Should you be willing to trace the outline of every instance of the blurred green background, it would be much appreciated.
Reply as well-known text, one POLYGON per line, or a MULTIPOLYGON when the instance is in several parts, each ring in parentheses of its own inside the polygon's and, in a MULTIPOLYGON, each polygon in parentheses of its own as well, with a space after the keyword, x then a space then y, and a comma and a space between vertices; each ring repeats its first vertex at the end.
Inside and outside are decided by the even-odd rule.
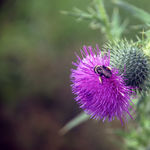
MULTIPOLYGON (((80 48, 84 45, 90 45, 95 46, 97 43, 101 47, 105 41, 104 36, 100 31, 90 29, 87 21, 80 22, 76 21, 74 17, 64 15, 60 13, 63 10, 71 11, 73 7, 77 7, 81 9, 85 10, 92 1, 90 0, 67 0, 63 1, 47 0, 0 0, 0 100, 0 149, 17 150, 101 150, 119 150, 122 143, 119 137, 111 133, 111 128, 123 128, 118 120, 111 123, 103 123, 90 120, 69 132, 64 136, 59 135, 59 131, 64 124, 77 115, 81 111, 73 99, 70 86, 70 69, 72 66, 72 61, 75 60, 74 52, 77 51, 79 53, 80 48)), ((135 0, 127 1, 149 12, 150 1, 145 0, 135 0)), ((111 15, 113 6, 109 0, 104 2, 109 13, 111 15)), ((125 36, 129 39, 135 38, 135 33, 139 34, 135 31, 131 32, 127 30, 125 36)), ((130 18, 129 13, 121 10, 120 13, 123 19, 130 18)), ((138 22, 136 19, 132 19, 131 24, 138 22)))

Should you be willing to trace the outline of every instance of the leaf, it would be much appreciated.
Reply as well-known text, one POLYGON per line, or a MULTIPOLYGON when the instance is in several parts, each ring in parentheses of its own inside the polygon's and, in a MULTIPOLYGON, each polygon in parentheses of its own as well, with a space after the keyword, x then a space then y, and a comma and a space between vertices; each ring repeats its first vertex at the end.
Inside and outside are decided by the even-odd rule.
POLYGON ((72 12, 65 11, 61 11, 61 13, 65 15, 68 15, 73 16, 78 18, 76 19, 83 20, 81 19, 90 20, 93 18, 93 15, 87 12, 81 10, 77 8, 74 8, 72 12))
POLYGON ((117 5, 124 9, 125 9, 132 14, 132 15, 145 23, 150 23, 150 14, 142 9, 136 7, 126 2, 118 0, 114 0, 113 2, 117 5))
POLYGON ((127 24, 127 20, 123 20, 125 21, 121 24, 120 19, 119 12, 117 8, 116 7, 113 11, 112 17, 111 20, 111 32, 115 39, 120 39, 121 35, 122 35, 126 28, 128 23, 127 24))
POLYGON ((59 132, 62 136, 63 135, 65 134, 72 129, 77 126, 88 120, 90 117, 90 116, 86 114, 83 112, 81 113, 66 124, 59 132))

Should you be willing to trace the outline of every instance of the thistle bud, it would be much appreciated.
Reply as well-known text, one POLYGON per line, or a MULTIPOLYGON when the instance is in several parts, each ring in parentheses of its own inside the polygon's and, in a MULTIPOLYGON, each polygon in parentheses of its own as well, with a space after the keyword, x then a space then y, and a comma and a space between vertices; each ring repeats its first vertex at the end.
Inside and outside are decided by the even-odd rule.
POLYGON ((126 85, 127 86, 129 86, 133 88, 141 93, 146 92, 148 89, 150 85, 149 82, 149 76, 150 72, 149 63, 148 57, 146 56, 142 50, 142 48, 139 48, 138 44, 124 40, 122 41, 116 42, 110 43, 112 42, 107 43, 104 47, 104 49, 110 50, 111 54, 110 60, 110 64, 114 67, 117 67, 119 70, 119 74, 123 74, 126 85))

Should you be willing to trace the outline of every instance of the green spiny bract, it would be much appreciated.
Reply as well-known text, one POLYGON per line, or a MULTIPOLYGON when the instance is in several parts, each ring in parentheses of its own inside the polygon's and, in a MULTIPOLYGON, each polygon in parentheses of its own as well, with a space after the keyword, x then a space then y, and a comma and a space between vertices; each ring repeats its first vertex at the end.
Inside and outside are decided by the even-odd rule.
POLYGON ((110 62, 112 67, 114 67, 118 68, 120 72, 118 73, 123 74, 126 85, 131 87, 135 89, 137 92, 137 90, 141 93, 142 90, 142 93, 147 92, 148 89, 150 85, 149 80, 150 69, 149 66, 149 61, 147 57, 143 52, 140 47, 136 43, 132 42, 129 42, 125 40, 122 41, 108 42, 104 47, 105 50, 110 50, 110 62))

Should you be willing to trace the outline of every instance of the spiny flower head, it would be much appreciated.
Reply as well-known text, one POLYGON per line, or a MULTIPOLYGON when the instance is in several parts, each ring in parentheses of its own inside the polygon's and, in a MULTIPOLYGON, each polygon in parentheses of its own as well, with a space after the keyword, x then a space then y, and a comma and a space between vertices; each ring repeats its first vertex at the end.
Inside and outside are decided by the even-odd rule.
POLYGON ((131 100, 130 98, 131 94, 131 90, 126 86, 125 85, 122 75, 119 75, 119 72, 117 68, 112 68, 110 65, 110 54, 108 51, 107 53, 102 55, 102 54, 98 47, 96 48, 98 49, 93 49, 91 46, 89 47, 84 46, 82 51, 81 52, 82 57, 77 56, 77 62, 73 62, 73 65, 77 67, 76 68, 71 70, 72 91, 76 96, 75 100, 77 101, 81 108, 93 118, 106 120, 108 118, 109 121, 113 121, 116 116, 122 123, 122 119, 126 119, 126 117, 127 113, 132 119, 132 117, 129 112, 129 111, 131 107, 131 100))
POLYGON ((106 48, 104 49, 109 49, 111 52, 111 65, 114 67, 118 67, 119 71, 120 74, 124 74, 124 77, 126 85, 129 86, 133 87, 135 90, 140 92, 141 94, 146 92, 150 86, 150 82, 149 84, 150 78, 149 76, 150 72, 149 61, 147 56, 146 56, 142 50, 142 48, 135 43, 131 41, 131 42, 126 41, 128 40, 122 40, 120 41, 108 42, 104 47, 106 48))

